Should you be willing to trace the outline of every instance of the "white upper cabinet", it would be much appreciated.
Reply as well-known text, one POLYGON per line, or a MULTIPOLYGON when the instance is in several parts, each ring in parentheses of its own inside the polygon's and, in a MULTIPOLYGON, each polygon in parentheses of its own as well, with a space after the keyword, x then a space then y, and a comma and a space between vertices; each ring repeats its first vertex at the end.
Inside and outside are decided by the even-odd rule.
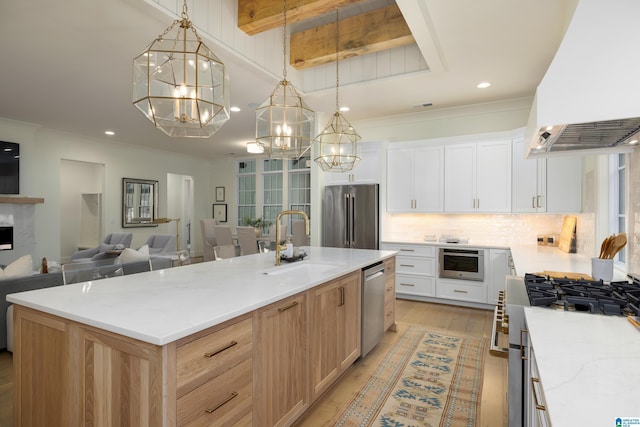
POLYGON ((445 212, 511 213, 511 140, 498 140, 464 144, 453 144, 445 146, 445 212))
POLYGON ((581 212, 582 178, 582 160, 580 156, 551 156, 547 158, 527 159, 523 158, 528 145, 523 138, 515 138, 513 145, 513 173, 512 212, 517 213, 532 213, 536 212, 559 213, 576 213, 581 212))
POLYGON ((526 213, 545 212, 547 203, 546 196, 546 159, 542 158, 534 159, 524 159, 525 153, 528 144, 525 142, 524 137, 519 137, 514 140, 513 144, 512 205, 512 212, 517 213, 526 213))
POLYGON ((375 142, 360 142, 358 148, 358 154, 361 159, 351 171, 345 172, 324 172, 325 178, 325 185, 353 184, 354 183, 381 183, 381 173, 383 166, 384 142, 375 142))
POLYGON ((387 212, 443 212, 443 176, 444 150, 442 146, 424 146, 406 145, 397 143, 394 147, 390 147, 387 153, 387 212))

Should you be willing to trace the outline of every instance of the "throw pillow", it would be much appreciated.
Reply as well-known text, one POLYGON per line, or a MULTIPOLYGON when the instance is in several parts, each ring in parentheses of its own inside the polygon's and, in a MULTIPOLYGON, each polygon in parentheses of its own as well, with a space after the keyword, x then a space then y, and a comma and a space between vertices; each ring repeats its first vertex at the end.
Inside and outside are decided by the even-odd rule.
POLYGON ((0 278, 11 278, 24 277, 32 275, 34 270, 33 267, 33 263, 31 255, 26 255, 19 258, 10 264, 5 267, 4 270, 0 270, 3 273, 0 273, 0 278))
POLYGON ((138 261, 145 261, 149 259, 148 246, 145 245, 139 250, 128 248, 123 249, 122 253, 119 255, 118 260, 121 264, 138 261), (142 249, 146 247, 146 254, 144 249, 142 249))

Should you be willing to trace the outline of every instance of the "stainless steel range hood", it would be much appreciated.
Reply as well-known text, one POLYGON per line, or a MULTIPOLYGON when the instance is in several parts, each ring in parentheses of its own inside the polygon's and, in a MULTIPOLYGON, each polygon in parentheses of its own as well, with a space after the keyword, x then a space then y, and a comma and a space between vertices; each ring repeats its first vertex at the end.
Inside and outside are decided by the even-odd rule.
POLYGON ((536 137, 535 153, 562 152, 581 150, 617 151, 618 152, 631 151, 639 141, 640 123, 640 118, 629 118, 627 119, 613 120, 556 126, 543 127, 539 129, 536 137))
POLYGON ((640 55, 633 54, 640 46, 640 34, 637 30, 637 18, 640 14, 640 0, 579 0, 560 46, 536 92, 525 134, 529 142, 528 157, 543 156, 554 154, 584 154, 633 151, 640 131, 640 55))

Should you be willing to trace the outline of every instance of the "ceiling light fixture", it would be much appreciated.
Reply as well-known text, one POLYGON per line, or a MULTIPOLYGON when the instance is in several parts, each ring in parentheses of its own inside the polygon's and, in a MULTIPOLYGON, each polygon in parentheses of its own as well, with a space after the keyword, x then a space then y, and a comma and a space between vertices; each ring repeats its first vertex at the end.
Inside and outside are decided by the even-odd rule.
POLYGON ((482 82, 477 85, 477 88, 482 89, 483 89, 487 88, 491 86, 491 83, 487 82, 482 82))
POLYGON ((310 150, 315 124, 315 113, 307 105, 291 83, 287 79, 287 30, 286 11, 286 0, 283 3, 283 78, 276 87, 268 99, 263 102, 256 110, 256 140, 258 144, 262 145, 271 159, 298 159, 310 150))
POLYGON ((235 112, 239 112, 242 110, 239 107, 235 106, 234 106, 230 108, 230 111, 235 112))
POLYGON ((254 142, 249 142, 246 144, 247 152, 253 154, 260 154, 264 153, 264 147, 260 144, 256 143, 258 142, 252 141, 254 142))
POLYGON ((319 147, 318 151, 319 155, 314 159, 321 169, 325 171, 345 172, 353 169, 360 159, 357 154, 357 144, 360 139, 360 137, 352 126, 340 112, 339 103, 339 16, 338 9, 336 9, 336 110, 326 127, 315 139, 319 147))
POLYGON ((184 1, 181 18, 173 22, 164 32, 156 38, 144 52, 134 58, 133 103, 155 126, 171 137, 190 137, 209 138, 229 119, 228 86, 225 66, 209 48, 203 43, 188 17, 186 0, 184 1), (175 38, 166 37, 175 29, 175 38))

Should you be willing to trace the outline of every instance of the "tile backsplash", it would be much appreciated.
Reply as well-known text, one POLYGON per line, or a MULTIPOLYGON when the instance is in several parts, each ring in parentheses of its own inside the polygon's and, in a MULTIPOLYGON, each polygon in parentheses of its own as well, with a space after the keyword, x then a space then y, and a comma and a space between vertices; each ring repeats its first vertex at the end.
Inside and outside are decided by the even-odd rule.
MULTIPOLYGON (((565 215, 555 214, 408 214, 382 214, 382 240, 403 240, 414 241, 424 239, 424 235, 435 235, 437 239, 444 234, 456 235, 460 237, 468 238, 470 243, 491 244, 505 246, 537 244, 537 234, 560 233, 565 215)), ((593 245, 593 227, 588 224, 594 223, 585 215, 578 215, 577 236, 577 251, 591 257, 587 252, 593 245)))

